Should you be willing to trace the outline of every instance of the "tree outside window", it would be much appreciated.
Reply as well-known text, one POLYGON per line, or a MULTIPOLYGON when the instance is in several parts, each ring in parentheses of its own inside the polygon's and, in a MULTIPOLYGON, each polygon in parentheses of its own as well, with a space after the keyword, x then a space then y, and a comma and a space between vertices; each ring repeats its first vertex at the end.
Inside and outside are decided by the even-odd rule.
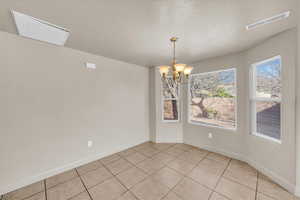
POLYGON ((236 69, 229 69, 227 70, 217 71, 192 75, 190 79, 189 86, 189 91, 190 95, 189 102, 189 123, 204 125, 218 127, 228 129, 236 129, 236 69))
POLYGON ((165 82, 162 83, 162 102, 163 110, 162 117, 164 122, 178 122, 179 120, 179 86, 174 84, 173 80, 172 82, 172 77, 167 77, 165 82))

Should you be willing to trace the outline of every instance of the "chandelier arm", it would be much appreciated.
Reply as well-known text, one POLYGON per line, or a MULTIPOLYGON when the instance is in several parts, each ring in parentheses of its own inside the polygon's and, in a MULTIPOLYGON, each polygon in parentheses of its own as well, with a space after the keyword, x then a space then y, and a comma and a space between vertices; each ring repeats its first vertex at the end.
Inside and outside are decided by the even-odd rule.
MULTIPOLYGON (((185 80, 189 80, 189 76, 192 70, 192 67, 185 64, 177 64, 176 57, 176 43, 178 40, 178 38, 176 37, 172 37, 170 40, 172 44, 173 50, 173 55, 171 67, 170 71, 168 66, 160 66, 160 72, 162 77, 162 81, 164 81, 166 82, 168 87, 173 88, 174 88, 176 84, 177 88, 180 84, 185 84, 185 80), (174 84, 170 84, 170 80, 166 80, 166 76, 172 76, 172 83, 174 84)), ((174 96, 177 96, 175 92, 173 91, 174 96)))

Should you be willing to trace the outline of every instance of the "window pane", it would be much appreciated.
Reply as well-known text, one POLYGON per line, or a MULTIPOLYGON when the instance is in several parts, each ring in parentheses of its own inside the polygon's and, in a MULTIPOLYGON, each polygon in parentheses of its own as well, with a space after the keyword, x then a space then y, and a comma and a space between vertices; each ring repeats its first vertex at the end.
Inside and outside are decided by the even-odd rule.
POLYGON ((280 62, 281 64, 280 58, 276 58, 266 62, 256 65, 256 97, 273 98, 281 98, 281 69, 280 62))
POLYGON ((226 128, 235 128, 235 123, 236 119, 235 112, 235 98, 236 94, 235 85, 235 69, 230 70, 222 71, 206 73, 199 74, 191 76, 190 83, 190 106, 189 104, 190 115, 189 117, 191 122, 226 128))
POLYGON ((276 102, 265 102, 261 101, 263 102, 256 102, 256 132, 276 139, 280 140, 281 125, 280 121, 280 110, 281 104, 276 102))
POLYGON ((178 98, 179 93, 179 89, 178 85, 174 85, 174 82, 172 81, 172 77, 167 77, 166 79, 166 83, 164 80, 162 83, 162 91, 163 99, 174 99, 178 98))
POLYGON ((180 119, 178 117, 178 104, 177 100, 167 100, 163 101, 164 103, 164 107, 163 116, 164 120, 176 120, 180 119))

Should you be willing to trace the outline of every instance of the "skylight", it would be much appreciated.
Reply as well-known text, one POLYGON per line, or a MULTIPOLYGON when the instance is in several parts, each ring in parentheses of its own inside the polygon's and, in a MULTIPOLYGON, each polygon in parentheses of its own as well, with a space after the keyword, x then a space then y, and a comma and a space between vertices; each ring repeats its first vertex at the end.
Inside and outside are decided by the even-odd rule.
POLYGON ((50 23, 30 16, 19 12, 13 11, 12 12, 13 16, 17 27, 18 33, 21 36, 27 37, 33 39, 50 43, 52 44, 64 46, 70 34, 70 32, 66 29, 50 23))

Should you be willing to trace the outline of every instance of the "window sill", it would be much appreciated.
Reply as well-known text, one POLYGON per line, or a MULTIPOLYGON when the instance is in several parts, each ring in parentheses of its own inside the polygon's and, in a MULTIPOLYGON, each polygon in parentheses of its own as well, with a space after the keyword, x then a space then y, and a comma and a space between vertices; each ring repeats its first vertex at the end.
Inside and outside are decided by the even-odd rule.
POLYGON ((230 131, 234 132, 238 131, 237 130, 236 126, 235 128, 228 128, 212 125, 206 124, 199 122, 194 122, 189 120, 188 123, 194 125, 206 127, 212 128, 216 128, 218 129, 230 131))
POLYGON ((263 139, 273 142, 280 144, 282 144, 282 141, 268 136, 258 133, 254 132, 252 132, 251 135, 256 136, 263 139))
POLYGON ((163 123, 179 123, 181 121, 179 120, 162 120, 163 123))

